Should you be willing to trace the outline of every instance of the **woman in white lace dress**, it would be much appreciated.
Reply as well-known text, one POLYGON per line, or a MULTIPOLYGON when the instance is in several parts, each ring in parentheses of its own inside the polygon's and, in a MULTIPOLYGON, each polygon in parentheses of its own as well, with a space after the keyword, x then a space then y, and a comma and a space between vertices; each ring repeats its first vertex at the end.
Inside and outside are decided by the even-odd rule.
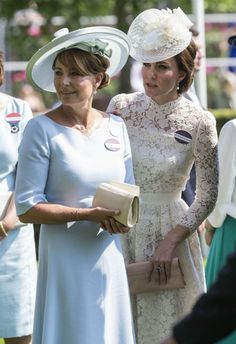
POLYGON ((218 173, 217 168, 217 137, 215 119, 211 113, 200 109, 182 95, 190 86, 193 78, 194 60, 196 50, 189 29, 192 24, 179 7, 172 11, 152 9, 142 12, 132 23, 128 33, 131 43, 131 56, 136 60, 143 63, 142 75, 145 93, 121 94, 113 98, 108 107, 108 111, 122 116, 126 121, 132 148, 136 182, 141 188, 141 214, 139 224, 127 235, 124 244, 124 252, 127 262, 150 260, 152 264, 151 278, 164 282, 169 278, 171 261, 177 254, 183 270, 186 284, 184 289, 167 290, 156 293, 137 294, 133 302, 138 344, 151 344, 160 342, 168 333, 172 324, 189 311, 198 296, 205 291, 204 271, 198 236, 196 230, 213 208, 217 194, 218 173), (195 200, 189 209, 181 198, 181 194, 189 177, 189 173, 194 162, 196 166, 197 187, 195 200))

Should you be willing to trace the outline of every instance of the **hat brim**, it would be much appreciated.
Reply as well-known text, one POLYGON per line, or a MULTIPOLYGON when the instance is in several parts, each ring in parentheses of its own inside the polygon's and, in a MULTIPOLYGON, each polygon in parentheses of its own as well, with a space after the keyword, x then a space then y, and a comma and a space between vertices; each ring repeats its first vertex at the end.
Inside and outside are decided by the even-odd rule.
POLYGON ((230 36, 228 39, 228 43, 233 46, 236 46, 236 35, 232 35, 234 36, 230 36))
POLYGON ((53 63, 58 53, 63 50, 69 48, 77 43, 89 41, 95 39, 99 39, 109 44, 107 48, 112 50, 112 56, 109 58, 110 66, 107 71, 108 75, 111 77, 119 73, 119 72, 124 66, 129 56, 130 47, 130 43, 127 35, 118 29, 101 26, 93 26, 95 27, 86 28, 73 31, 54 39, 36 52, 29 61, 26 69, 27 79, 36 87, 49 92, 56 92, 54 85, 54 74, 52 69, 53 63))
POLYGON ((184 44, 180 44, 173 49, 172 50, 168 48, 166 49, 162 48, 161 50, 155 50, 147 51, 143 49, 142 50, 142 46, 139 46, 136 48, 131 47, 130 56, 135 60, 138 62, 143 63, 154 63, 164 61, 173 57, 177 55, 187 48, 189 45, 191 41, 191 35, 188 42, 187 40, 184 44))

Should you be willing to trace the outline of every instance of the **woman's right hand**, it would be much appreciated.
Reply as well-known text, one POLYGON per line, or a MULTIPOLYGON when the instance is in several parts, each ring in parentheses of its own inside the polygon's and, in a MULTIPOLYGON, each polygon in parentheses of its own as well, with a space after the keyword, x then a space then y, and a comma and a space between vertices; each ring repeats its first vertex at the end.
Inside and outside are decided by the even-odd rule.
POLYGON ((205 240, 207 245, 210 246, 215 232, 215 228, 212 226, 208 220, 206 220, 205 223, 205 240))
POLYGON ((128 232, 129 228, 123 225, 114 219, 114 215, 115 216, 119 214, 119 210, 117 209, 109 209, 100 207, 97 207, 93 208, 87 209, 88 213, 88 220, 100 223, 102 228, 111 234, 121 233, 125 233, 128 232))
POLYGON ((105 208, 99 207, 94 207, 96 208, 92 208, 88 209, 88 219, 91 221, 97 222, 101 224, 102 228, 109 232, 111 234, 120 233, 124 233, 128 232, 129 228, 123 225, 114 219, 114 216, 119 214, 119 210, 117 209, 113 209, 113 210, 105 208))
POLYGON ((110 209, 99 207, 95 207, 93 208, 87 208, 81 209, 81 215, 79 215, 79 218, 82 220, 86 220, 95 222, 99 223, 103 223, 113 217, 119 214, 120 211, 117 209, 110 209))
POLYGON ((206 229, 205 234, 205 240, 207 245, 210 246, 215 232, 215 230, 207 231, 206 229))

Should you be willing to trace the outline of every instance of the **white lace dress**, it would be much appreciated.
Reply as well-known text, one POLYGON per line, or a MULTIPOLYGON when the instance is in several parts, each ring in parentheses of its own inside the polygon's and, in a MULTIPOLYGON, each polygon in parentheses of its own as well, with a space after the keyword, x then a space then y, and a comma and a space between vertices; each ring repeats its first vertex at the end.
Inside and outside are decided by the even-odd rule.
POLYGON ((125 119, 129 134, 133 158, 136 182, 141 188, 141 214, 139 224, 126 236, 126 240, 123 244, 125 257, 128 262, 147 260, 152 255, 162 238, 178 223, 187 226, 193 234, 179 246, 177 251, 185 277, 186 287, 180 290, 164 291, 157 293, 139 294, 133 301, 138 344, 150 344, 157 343, 168 334, 173 323, 189 312, 198 295, 205 291, 205 282, 203 265, 198 236, 196 229, 212 210, 217 194, 218 173, 217 168, 217 137, 215 119, 211 113, 199 109, 190 101, 181 96, 175 101, 160 106, 143 93, 135 93, 131 94, 122 94, 113 98, 108 107, 108 112, 117 113, 125 119), (197 186, 195 203, 189 208, 181 198, 181 192, 185 187, 191 167, 194 161, 196 165, 197 186))

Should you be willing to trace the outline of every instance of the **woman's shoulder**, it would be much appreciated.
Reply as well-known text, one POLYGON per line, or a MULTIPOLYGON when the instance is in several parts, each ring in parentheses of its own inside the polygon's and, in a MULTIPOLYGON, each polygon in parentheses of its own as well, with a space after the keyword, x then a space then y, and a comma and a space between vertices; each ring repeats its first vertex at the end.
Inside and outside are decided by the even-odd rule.
POLYGON ((109 114, 109 131, 113 131, 114 130, 115 132, 119 131, 123 131, 124 127, 126 127, 125 123, 122 117, 118 115, 114 114, 109 114))
POLYGON ((236 118, 234 119, 232 119, 228 121, 223 125, 222 130, 226 131, 227 130, 231 130, 235 131, 236 129, 236 118))
POLYGON ((29 108, 29 107, 28 103, 20 98, 18 98, 14 96, 9 95, 5 93, 0 93, 0 100, 1 104, 4 104, 6 108, 11 107, 17 110, 18 108, 20 113, 20 109, 22 109, 26 107, 29 108))
POLYGON ((116 108, 117 107, 121 109, 128 106, 132 104, 134 104, 143 100, 144 102, 145 98, 145 94, 141 92, 136 92, 132 93, 127 93, 129 94, 123 93, 119 94, 114 96, 111 100, 111 102, 116 104, 116 108))
POLYGON ((236 119, 232 119, 232 120, 227 121, 223 126, 220 131, 220 138, 223 139, 227 138, 234 141, 236 140, 236 119))
POLYGON ((211 121, 214 125, 216 122, 215 116, 209 111, 201 107, 190 100, 184 97, 182 97, 181 100, 181 106, 185 109, 186 113, 190 113, 194 121, 195 120, 198 122, 207 121, 205 122, 211 121))
POLYGON ((44 131, 48 131, 50 132, 52 128, 52 120, 45 115, 47 114, 39 114, 41 115, 36 115, 28 121, 27 126, 26 125, 27 130, 34 130, 35 132, 37 131, 38 133, 44 131))

